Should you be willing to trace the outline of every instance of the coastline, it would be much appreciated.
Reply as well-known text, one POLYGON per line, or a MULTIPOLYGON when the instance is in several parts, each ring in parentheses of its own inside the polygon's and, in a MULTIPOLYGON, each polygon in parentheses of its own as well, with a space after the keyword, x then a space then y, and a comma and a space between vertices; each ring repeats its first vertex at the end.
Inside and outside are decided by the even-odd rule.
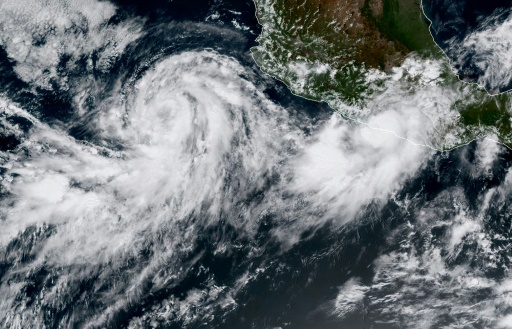
MULTIPOLYGON (((251 56, 254 62, 261 72, 274 79, 284 84, 293 95, 311 101, 319 103, 326 103, 329 108, 334 112, 339 114, 343 118, 377 131, 388 133, 393 135, 397 138, 404 140, 416 146, 425 147, 438 152, 448 152, 468 145, 475 141, 484 140, 489 140, 506 147, 507 149, 512 151, 512 147, 511 147, 504 143, 487 136, 478 138, 474 138, 461 144, 445 149, 437 148, 434 146, 416 142, 405 137, 401 136, 392 130, 374 127, 373 127, 367 122, 362 121, 344 114, 340 111, 333 108, 324 100, 319 100, 306 97, 295 92, 291 86, 284 80, 266 71, 254 56, 254 50, 252 50, 258 46, 250 47, 251 56)), ((457 78, 460 81, 470 85, 475 85, 480 89, 486 89, 475 83, 461 81, 458 75, 454 74, 452 64, 450 60, 446 54, 436 42, 430 30, 432 23, 429 17, 425 14, 423 6, 423 0, 421 0, 420 5, 422 15, 428 20, 429 24, 428 30, 431 37, 436 45, 447 59, 451 69, 451 71, 457 78)), ((257 0, 253 0, 255 8, 255 17, 262 30, 266 27, 260 22, 258 15, 258 7, 257 0)), ((262 35, 258 35, 255 41, 259 44, 259 39, 262 35)), ((492 97, 496 95, 487 94, 492 97)))

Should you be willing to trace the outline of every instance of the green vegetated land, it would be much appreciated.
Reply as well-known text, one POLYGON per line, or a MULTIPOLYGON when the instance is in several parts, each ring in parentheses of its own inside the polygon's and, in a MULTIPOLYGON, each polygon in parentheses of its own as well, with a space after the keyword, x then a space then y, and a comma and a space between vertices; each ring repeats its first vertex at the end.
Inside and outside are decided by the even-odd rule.
POLYGON ((496 129, 497 135, 503 138, 506 143, 510 146, 512 145, 512 131, 510 113, 508 112, 511 107, 509 94, 503 94, 496 96, 483 95, 475 97, 468 102, 456 102, 454 105, 456 109, 460 112, 462 125, 471 126, 475 126, 492 127, 496 129))
MULTIPOLYGON (((421 7, 420 1, 402 0, 384 0, 382 6, 383 6, 382 15, 376 16, 369 8, 371 1, 366 1, 363 11, 365 15, 374 21, 375 25, 384 35, 391 40, 396 40, 404 46, 409 51, 413 51, 428 55, 440 55, 439 50, 435 44, 428 30, 428 21, 421 11, 421 7)), ((374 0, 375 2, 380 0, 374 0)))
MULTIPOLYGON (((258 18, 263 27, 262 33, 258 39, 259 45, 252 50, 255 59, 263 71, 283 81, 298 95, 315 100, 327 102, 331 105, 341 103, 363 108, 367 100, 381 89, 383 83, 379 79, 369 80, 368 73, 374 71, 389 73, 395 67, 399 67, 411 52, 423 58, 446 60, 429 33, 427 20, 422 13, 420 0, 256 0, 258 18)), ((453 104, 452 109, 460 111, 460 120, 454 127, 463 144, 473 138, 495 133, 504 142, 512 145, 512 131, 510 121, 510 98, 508 94, 492 97, 476 86, 462 84, 448 68, 443 76, 448 78, 442 83, 448 88, 465 91, 460 93, 460 99, 453 104)), ((344 113, 352 116, 357 113, 344 113)))

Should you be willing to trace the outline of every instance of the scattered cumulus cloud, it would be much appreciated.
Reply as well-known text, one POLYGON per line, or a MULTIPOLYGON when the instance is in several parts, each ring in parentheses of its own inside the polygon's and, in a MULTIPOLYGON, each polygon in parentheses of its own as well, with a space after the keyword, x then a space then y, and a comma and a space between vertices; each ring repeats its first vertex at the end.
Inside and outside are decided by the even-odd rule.
POLYGON ((22 80, 47 89, 52 89, 51 82, 56 80, 60 88, 68 89, 70 80, 57 71, 59 63, 64 56, 69 57, 67 70, 72 70, 78 61, 84 56, 87 60, 89 69, 106 70, 115 62, 128 44, 139 37, 142 25, 136 20, 129 20, 116 25, 107 24, 116 13, 117 9, 111 2, 93 0, 71 1, 62 0, 38 1, 34 0, 26 1, 17 1, 7 0, 0 3, 0 44, 15 63, 15 71, 22 80), (94 51, 98 57, 93 63, 94 51))

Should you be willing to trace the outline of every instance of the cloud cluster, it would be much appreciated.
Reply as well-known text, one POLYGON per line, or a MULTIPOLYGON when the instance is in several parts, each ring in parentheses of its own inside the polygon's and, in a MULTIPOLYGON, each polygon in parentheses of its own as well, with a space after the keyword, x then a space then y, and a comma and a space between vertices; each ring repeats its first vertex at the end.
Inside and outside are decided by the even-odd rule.
POLYGON ((512 81, 512 40, 509 38, 512 31, 512 16, 503 20, 503 11, 498 11, 479 23, 479 27, 466 35, 462 41, 454 38, 447 43, 449 48, 447 50, 450 57, 460 69, 458 73, 460 77, 473 82, 473 78, 480 85, 484 87, 491 94, 498 94, 506 91, 510 89, 512 81))
MULTIPOLYGON (((428 143, 439 126, 434 120, 452 118, 447 111, 454 96, 437 85, 440 69, 434 63, 412 58, 395 71, 384 91, 368 104, 370 111, 365 124, 345 120, 337 114, 315 126, 311 135, 306 135, 297 125, 292 113, 271 101, 254 81, 258 76, 235 60, 212 51, 196 51, 177 54, 160 60, 131 86, 122 83, 87 116, 87 124, 95 133, 94 143, 76 141, 65 132, 39 121, 20 108, 4 103, 0 104, 3 114, 15 110, 35 124, 16 152, 2 153, 2 190, 5 195, 1 201, 0 260, 9 266, 0 287, 0 320, 8 326, 42 323, 46 310, 67 313, 61 321, 102 326, 123 309, 165 287, 178 285, 195 263, 188 258, 207 227, 220 223, 233 227, 250 240, 258 230, 263 217, 277 218, 273 234, 283 245, 290 246, 299 241, 304 231, 334 221, 338 227, 359 218, 360 211, 368 205, 385 201, 411 176, 418 170, 431 153, 428 143), (92 285, 89 293, 99 300, 93 319, 88 304, 75 295, 74 289, 85 281, 92 285), (38 301, 29 303, 25 294, 33 274, 43 269, 41 288, 35 294, 38 301), (402 78, 419 82, 423 92, 411 93, 406 84, 393 82, 402 78)), ((71 58, 63 72, 69 72, 81 58, 98 70, 107 68, 140 33, 140 22, 130 21, 113 25, 108 23, 117 10, 110 3, 91 0, 83 2, 50 1, 44 6, 36 2, 23 3, 8 1, 0 4, 0 41, 10 57, 16 61, 15 70, 21 78, 35 86, 51 88, 50 80, 56 79, 61 88, 67 88, 68 79, 58 69, 63 57, 71 58), (94 63, 92 54, 98 51, 99 56, 94 63)), ((355 308, 368 289, 359 289, 355 280, 338 304, 344 314, 355 308), (348 295, 354 300, 343 307, 343 299, 348 295)), ((193 310, 201 301, 201 292, 191 291, 184 300, 175 302, 182 305, 182 316, 193 318, 193 310)), ((219 292, 213 281, 206 299, 210 305, 235 302, 229 293, 219 292)), ((81 81, 73 92, 93 93, 87 82, 81 81)), ((460 228, 459 236, 472 231, 460 228)), ((482 151, 482 161, 487 163, 486 153, 482 151)))
MULTIPOLYGON (((182 53, 162 61, 143 77, 133 89, 133 94, 126 103, 108 106, 89 123, 101 131, 100 140, 115 140, 124 147, 122 151, 111 151, 102 147, 80 143, 63 133, 37 121, 29 139, 22 144, 19 154, 10 156, 4 167, 9 168, 2 183, 9 196, 2 201, 3 214, 0 247, 8 258, 18 257, 10 251, 9 243, 21 238, 32 226, 44 231, 48 227, 56 229, 39 245, 38 251, 24 249, 23 253, 34 253, 35 259, 26 267, 20 267, 17 271, 28 271, 39 266, 72 266, 73 276, 61 275, 52 290, 46 292, 45 300, 59 300, 59 292, 72 281, 88 275, 97 266, 111 262, 122 266, 113 260, 135 257, 149 245, 157 256, 130 275, 126 288, 138 291, 139 284, 156 273, 163 262, 171 269, 173 264, 180 268, 180 254, 192 249, 201 228, 222 219, 251 231, 252 213, 236 206, 264 183, 264 177, 273 171, 287 135, 291 141, 295 135, 290 133, 285 111, 272 103, 249 81, 239 77, 248 73, 234 60, 212 52, 182 53), (81 265, 89 270, 82 274, 81 265)), ((20 292, 18 287, 4 283, 0 288, 2 292, 2 317, 14 326, 15 302, 20 292)), ((115 298, 117 304, 110 312, 122 307, 127 300, 115 298)), ((22 321, 34 321, 29 313, 21 313, 22 321)), ((114 288, 104 297, 119 294, 114 288)), ((161 284, 168 284, 167 277, 161 284)))
MULTIPOLYGON (((43 303, 61 299, 61 293, 73 286, 73 282, 88 278, 100 266, 104 273, 115 272, 129 259, 137 259, 149 248, 154 256, 124 274, 123 284, 117 283, 103 294, 102 301, 107 307, 96 321, 102 322, 132 300, 182 278, 186 273, 181 260, 194 246, 203 229, 222 220, 250 236, 258 230, 260 217, 275 213, 282 222, 274 233, 286 246, 298 242, 302 231, 340 217, 339 225, 356 217, 359 209, 376 200, 384 200, 421 165, 429 149, 416 146, 387 132, 360 125, 349 124, 335 114, 310 137, 305 137, 286 110, 273 103, 246 77, 252 74, 232 58, 209 51, 183 53, 161 60, 136 83, 124 100, 107 99, 88 123, 98 132, 98 145, 78 142, 64 133, 35 120, 30 137, 20 146, 17 154, 8 154, 4 167, 8 169, 1 187, 10 194, 2 201, 3 214, 0 244, 6 258, 19 263, 16 272, 26 272, 39 267, 66 267, 68 272, 60 274, 51 287, 40 292, 43 303), (36 228, 34 244, 18 252, 8 247, 36 228), (255 203, 252 196, 263 189, 265 198, 255 203), (33 260, 26 264, 21 261, 26 254, 32 254, 33 260), (154 288, 146 292, 143 288, 148 279, 154 288), (168 277, 160 277, 162 267, 171 272, 168 277), (281 177, 268 186, 268 177, 281 177), (117 151, 101 145, 120 145, 117 151)), ((3 296, 0 315, 10 325, 38 319, 43 308, 22 312, 15 310, 24 282, 0 285, 0 291, 3 296)), ((404 118, 390 110, 385 117, 399 122, 404 118)))
MULTIPOLYGON (((313 207, 325 210, 327 216, 331 218, 341 214, 347 220, 353 219, 362 208, 373 202, 386 200, 402 183, 420 167, 424 158, 428 153, 428 148, 415 145, 406 140, 398 138, 391 132, 374 129, 364 125, 349 125, 337 115, 333 115, 330 121, 321 129, 313 142, 305 147, 302 155, 292 161, 294 168, 294 178, 288 189, 296 193, 302 193, 308 195, 313 207)), ((404 118, 393 111, 389 111, 373 118, 377 123, 381 120, 393 121, 398 125, 402 125, 404 118)), ((414 129, 414 125, 408 128, 414 129)))
POLYGON ((107 70, 119 57, 128 43, 138 38, 142 25, 136 20, 130 20, 117 24, 109 24, 109 20, 116 14, 116 7, 109 2, 92 0, 72 1, 63 0, 37 1, 15 1, 7 0, 0 3, 0 45, 7 53, 8 57, 15 62, 15 71, 21 79, 42 88, 49 89, 53 88, 52 83, 56 83, 61 88, 65 90, 71 86, 66 73, 75 69, 84 70, 107 70), (80 66, 80 60, 86 60, 86 67, 80 66), (65 70, 59 69, 59 65, 65 65, 65 70))
MULTIPOLYGON (((354 308, 354 302, 365 306, 368 321, 393 323, 398 326, 426 328, 446 327, 451 328, 486 327, 511 328, 510 315, 512 307, 511 280, 508 272, 510 240, 508 233, 508 215, 499 218, 495 214, 506 212, 511 195, 510 171, 498 187, 482 191, 477 198, 477 207, 471 207, 462 187, 447 188, 434 199, 426 203, 413 198, 405 201, 414 221, 398 227, 390 236, 388 241, 397 247, 390 251, 386 251, 373 262, 374 277, 370 282, 363 283, 354 277, 341 287, 337 298, 323 306, 323 310, 333 317, 343 319, 359 311, 364 307, 354 308)), ((473 166, 486 170, 490 164, 479 156, 473 166)), ((491 148, 483 158, 495 157, 502 151, 491 148)), ((481 148, 490 142, 482 141, 476 150, 476 154, 482 154, 481 148)))

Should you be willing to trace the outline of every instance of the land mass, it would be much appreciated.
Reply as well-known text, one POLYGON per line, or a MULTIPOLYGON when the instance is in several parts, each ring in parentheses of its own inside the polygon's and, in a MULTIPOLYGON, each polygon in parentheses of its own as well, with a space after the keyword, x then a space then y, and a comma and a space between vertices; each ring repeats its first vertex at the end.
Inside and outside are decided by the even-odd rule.
POLYGON ((395 96, 411 104, 418 103, 418 109, 409 109, 427 118, 431 125, 427 140, 415 141, 440 149, 452 148, 479 137, 492 136, 507 144, 512 146, 512 131, 509 111, 511 98, 507 93, 494 98, 477 86, 461 82, 454 73, 447 59, 436 44, 429 31, 429 21, 424 15, 421 2, 414 0, 255 0, 258 19, 263 28, 258 40, 259 45, 252 49, 254 58, 263 71, 283 81, 294 93, 313 100, 324 101, 344 116, 364 121, 398 104, 396 100, 391 101, 395 96), (389 106, 381 106, 386 100, 390 102, 389 106), (433 105, 419 103, 431 101, 433 105))

